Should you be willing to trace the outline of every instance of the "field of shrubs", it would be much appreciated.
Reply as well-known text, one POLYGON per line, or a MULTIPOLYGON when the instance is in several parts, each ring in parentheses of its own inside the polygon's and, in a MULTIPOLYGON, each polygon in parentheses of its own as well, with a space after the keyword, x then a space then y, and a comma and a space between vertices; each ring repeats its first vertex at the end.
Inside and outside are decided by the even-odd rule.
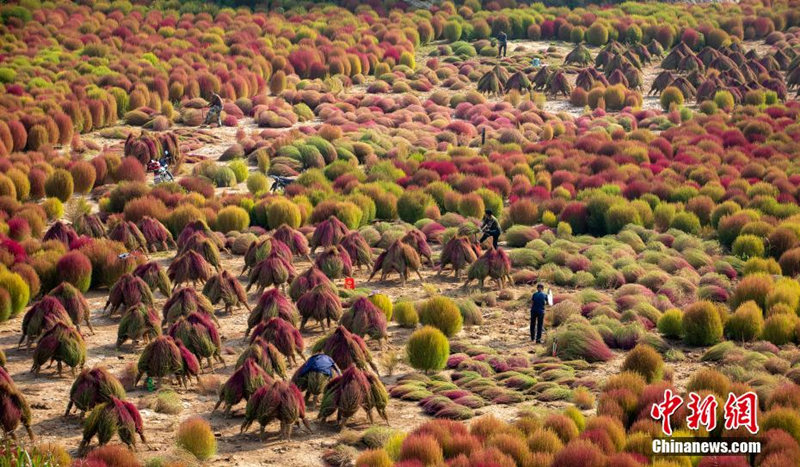
POLYGON ((800 463, 800 5, 797 0, 742 0, 737 3, 633 3, 559 6, 510 0, 441 1, 421 10, 402 1, 264 2, 238 7, 198 1, 14 0, 0 4, 0 455, 0 465, 99 466, 289 465, 384 466, 788 467, 800 463), (687 399, 691 392, 717 401, 717 427, 690 430, 687 403, 669 417, 674 436, 716 440, 731 437, 761 440, 758 456, 662 456, 652 453, 652 440, 665 435, 651 411, 668 390, 687 399), (722 423, 727 398, 754 392, 759 433, 722 423), (528 330, 531 293, 540 282, 553 291, 542 344, 532 344, 528 330), (484 211, 494 212, 503 230, 498 249, 478 241, 484 211), (167 154, 176 180, 156 183, 148 165, 167 154), (213 96, 222 97, 221 125, 205 123, 213 96), (500 32, 508 35, 508 57, 497 57, 500 32), (273 189, 275 176, 291 179, 284 189, 273 189))

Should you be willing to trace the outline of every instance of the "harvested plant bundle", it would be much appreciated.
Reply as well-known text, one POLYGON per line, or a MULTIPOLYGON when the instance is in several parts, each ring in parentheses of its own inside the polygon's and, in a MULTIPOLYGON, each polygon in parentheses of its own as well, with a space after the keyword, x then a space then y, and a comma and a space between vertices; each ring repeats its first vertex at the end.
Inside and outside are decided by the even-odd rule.
POLYGON ((153 378, 160 382, 161 378, 173 375, 177 376, 181 374, 183 366, 180 350, 171 336, 161 335, 152 340, 143 350, 139 358, 137 365, 137 375, 134 382, 134 386, 138 384, 139 380, 146 375, 153 378))
POLYGON ((258 421, 260 425, 260 438, 264 438, 265 425, 276 418, 280 423, 280 435, 282 439, 290 440, 293 426, 302 422, 308 431, 312 432, 305 416, 305 404, 302 394, 295 384, 278 380, 257 389, 248 400, 245 412, 245 419, 241 426, 240 433, 244 433, 254 421, 258 421))
POLYGON ((216 322, 213 306, 206 296, 199 293, 193 288, 187 286, 174 291, 165 303, 162 312, 163 317, 165 324, 173 324, 180 316, 187 316, 196 312, 207 316, 216 322))
POLYGON ((256 305, 252 310, 248 318, 248 327, 244 335, 247 336, 251 330, 260 323, 265 322, 272 318, 280 318, 296 326, 299 321, 297 307, 278 289, 271 289, 264 292, 260 297, 256 305))
POLYGON ((73 324, 71 318, 59 300, 54 297, 48 296, 44 296, 42 299, 33 304, 23 317, 22 326, 22 335, 18 344, 18 349, 27 340, 27 347, 42 334, 52 328, 57 322, 61 322, 71 326, 73 324))
POLYGON ((126 396, 125 391, 120 381, 104 367, 99 366, 89 369, 84 369, 78 376, 73 383, 70 390, 69 401, 65 412, 65 416, 69 415, 73 405, 83 413, 93 409, 96 405, 110 401, 112 396, 123 400, 126 396))
POLYGON ((251 343, 240 355, 236 364, 236 368, 240 367, 247 359, 252 359, 268 374, 273 377, 276 375, 286 380, 286 360, 282 353, 272 344, 260 337, 256 337, 251 343))
POLYGON ((379 340, 388 337, 387 328, 386 315, 366 297, 362 297, 357 298, 351 305, 349 310, 343 314, 340 321, 341 325, 353 333, 360 336, 370 336, 371 338, 379 340))
POLYGON ((452 238, 444 245, 440 258, 440 262, 439 273, 441 273, 447 265, 451 266, 454 272, 454 276, 458 279, 462 269, 469 266, 477 260, 479 251, 479 247, 471 242, 469 238, 465 236, 457 236, 452 238))
POLYGON ((168 275, 173 284, 173 289, 181 284, 191 282, 194 287, 199 282, 206 282, 212 273, 211 267, 202 255, 192 250, 189 250, 181 255, 172 262, 168 269, 168 275))
POLYGON ((140 339, 147 343, 153 338, 161 334, 161 321, 156 311, 153 307, 142 304, 138 304, 127 309, 123 314, 118 326, 118 332, 116 344, 118 350, 124 342, 131 339, 137 346, 140 339))
POLYGON ((394 271, 399 274, 402 282, 404 285, 410 272, 415 272, 422 281, 422 277, 419 271, 421 264, 420 257, 416 250, 411 246, 399 240, 397 240, 385 251, 379 255, 375 262, 371 276, 368 280, 372 279, 378 271, 381 271, 381 281, 385 280, 386 276, 394 271))
POLYGON ((304 342, 301 334, 291 323, 279 318, 272 318, 264 322, 260 322, 253 330, 250 342, 254 342, 257 337, 261 337, 266 341, 272 343, 292 364, 296 363, 296 355, 298 355, 304 360, 303 352, 304 348, 304 342))
POLYGON ((201 232, 196 232, 189 236, 186 240, 180 247, 176 254, 177 258, 189 252, 194 252, 204 259, 205 261, 219 271, 221 266, 220 249, 212 238, 201 232))
POLYGON ((373 263, 372 256, 372 249, 363 237, 358 231, 353 231, 346 235, 342 240, 340 244, 349 255, 352 265, 358 267, 359 271, 363 265, 370 269, 373 263))
POLYGON ((124 401, 111 395, 111 400, 97 405, 88 416, 84 425, 83 437, 79 449, 79 453, 85 453, 88 446, 95 435, 97 436, 99 445, 104 445, 110 441, 116 433, 122 442, 135 449, 135 436, 138 432, 142 442, 146 443, 143 431, 143 422, 139 411, 132 403, 124 401))
POLYGON ((224 362, 220 354, 222 345, 219 332, 213 321, 207 315, 200 313, 192 313, 187 316, 181 316, 171 325, 167 334, 176 340, 180 340, 197 358, 200 361, 207 359, 209 368, 212 367, 212 357, 224 365, 224 362))
POLYGON ((347 424, 348 420, 361 408, 366 412, 371 424, 373 420, 372 409, 376 409, 381 417, 388 422, 385 412, 385 408, 388 402, 388 395, 385 388, 378 378, 373 374, 353 366, 345 370, 342 374, 331 379, 325 388, 319 410, 318 419, 324 422, 329 417, 335 413, 337 414, 337 425, 341 427, 347 424))
POLYGON ((325 275, 331 279, 338 279, 352 274, 352 261, 347 251, 340 245, 325 247, 322 253, 318 254, 313 265, 320 269, 325 275))
POLYGON ((140 265, 133 271, 133 275, 141 279, 147 284, 151 291, 158 290, 166 297, 168 297, 172 288, 172 284, 165 270, 155 261, 151 261, 140 265))
POLYGON ((257 293, 260 294, 269 286, 282 287, 293 279, 295 275, 295 269, 291 263, 273 252, 265 259, 256 264, 249 273, 247 290, 248 292, 255 283, 258 287, 257 293))
POLYGON ((272 237, 286 245, 294 255, 305 257, 310 261, 309 254, 310 252, 308 240, 301 232, 285 224, 283 224, 273 232, 272 237))
POLYGON ((331 326, 331 321, 336 322, 342 317, 342 304, 334 287, 323 284, 315 287, 300 297, 297 301, 297 308, 301 316, 300 330, 302 331, 306 323, 309 319, 313 319, 318 322, 323 330, 331 326))
POLYGON ((33 356, 33 363, 31 371, 37 376, 42 365, 49 361, 57 361, 57 373, 61 377, 62 369, 62 363, 70 367, 73 376, 76 367, 83 367, 86 359, 86 346, 83 338, 79 331, 72 324, 59 321, 43 334, 39 340, 33 356))
POLYGON ((224 305, 226 312, 230 313, 233 307, 244 306, 249 312, 250 308, 247 302, 247 296, 243 286, 239 282, 228 270, 223 271, 211 277, 204 286, 203 290, 203 294, 208 297, 211 303, 215 305, 221 301, 224 305))
POLYGON ((347 368, 351 366, 355 366, 362 369, 370 368, 377 373, 377 367, 373 361, 371 354, 364 341, 361 337, 348 331, 345 327, 340 325, 332 334, 316 342, 313 349, 316 352, 322 352, 332 358, 336 365, 340 368, 347 368))
POLYGON ((325 248, 340 244, 343 239, 350 231, 344 223, 334 216, 330 216, 327 220, 320 222, 316 227, 313 233, 310 244, 312 254, 319 246, 325 248))
POLYGON ((481 288, 484 286, 484 282, 487 277, 494 279, 498 282, 498 286, 502 289, 507 281, 511 281, 511 266, 509 258, 503 249, 498 249, 490 248, 476 261, 471 265, 468 271, 468 276, 465 287, 473 280, 477 280, 481 288))
POLYGON ((293 279, 289 288, 289 296, 296 301, 300 299, 300 297, 318 285, 328 285, 333 287, 333 283, 319 268, 312 266, 304 272, 293 279))
POLYGON ((137 226, 137 225, 130 221, 119 221, 112 229, 109 233, 108 237, 123 244, 128 251, 140 251, 144 253, 149 252, 148 243, 144 236, 137 226))
POLYGON ((104 307, 108 316, 113 315, 119 308, 126 309, 139 304, 144 304, 150 306, 154 305, 154 299, 150 287, 140 278, 128 273, 126 273, 119 278, 110 291, 108 299, 104 307))
POLYGON ((401 238, 402 242, 410 246, 418 253, 421 258, 425 258, 431 266, 433 263, 431 256, 432 256, 432 251, 423 232, 417 229, 412 229, 401 238))
POLYGON ((232 407, 242 400, 248 400, 259 388, 272 383, 273 379, 252 359, 246 359, 241 366, 237 368, 229 378, 223 385, 220 391, 219 399, 212 411, 216 411, 219 406, 224 403, 224 410, 226 414, 229 414, 232 407))
POLYGON ((138 227, 142 234, 148 247, 150 252, 162 251, 166 251, 172 248, 178 248, 171 233, 162 223, 155 219, 145 215, 138 223, 138 227))

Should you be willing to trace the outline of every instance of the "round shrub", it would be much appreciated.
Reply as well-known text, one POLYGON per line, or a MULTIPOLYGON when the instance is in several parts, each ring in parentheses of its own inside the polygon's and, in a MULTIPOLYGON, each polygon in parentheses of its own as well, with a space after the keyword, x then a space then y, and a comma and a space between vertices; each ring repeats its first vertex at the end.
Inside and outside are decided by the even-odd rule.
POLYGON ((457 305, 452 299, 442 296, 437 296, 429 299, 421 305, 419 313, 420 319, 423 325, 428 325, 436 327, 449 337, 453 336, 461 330, 463 325, 463 318, 457 305))
POLYGON ((744 103, 747 105, 760 106, 764 105, 766 101, 766 97, 765 93, 761 90, 750 90, 745 93, 744 99, 744 103))
POLYGON ((674 105, 679 107, 683 105, 684 101, 684 97, 681 91, 677 87, 669 86, 665 88, 660 97, 660 103, 662 107, 665 111, 669 111, 672 107, 674 105))
POLYGON ((772 429, 782 430, 790 435, 800 444, 800 415, 796 409, 784 407, 778 407, 770 410, 764 415, 760 424, 760 429, 765 433, 772 429))
POLYGON ((397 212, 400 218, 404 221, 412 224, 424 217, 425 209, 436 203, 431 196, 420 190, 406 190, 397 201, 397 212))
POLYGON ((385 449, 370 449, 361 453, 355 461, 355 467, 391 467, 393 463, 385 449))
POLYGON ((212 178, 213 182, 216 187, 232 187, 237 184, 237 180, 236 176, 234 172, 230 167, 226 166, 216 168, 218 169, 214 171, 212 178))
POLYGON ((782 313, 780 314, 774 314, 766 319, 764 323, 761 335, 762 339, 770 342, 776 345, 784 345, 794 340, 795 336, 795 327, 797 320, 796 316, 782 313))
POLYGON ((755 302, 762 310, 766 310, 766 299, 771 291, 774 284, 772 277, 766 274, 761 273, 749 275, 743 278, 736 286, 730 300, 730 305, 732 309, 738 308, 741 304, 751 300, 755 302))
POLYGON ((461 37, 462 33, 462 25, 457 21, 453 20, 446 23, 445 24, 442 32, 442 36, 449 42, 454 42, 458 41, 461 37))
POLYGON ((627 354, 622 366, 622 371, 631 371, 642 375, 648 383, 652 383, 661 380, 663 372, 664 363, 660 354, 650 346, 645 344, 638 344, 627 354))
POLYGON ((390 298, 384 294, 376 293, 368 297, 369 301, 373 303, 376 307, 382 311, 386 317, 387 322, 391 320, 393 315, 393 305, 390 298))
POLYGON ((725 90, 721 90, 716 92, 713 99, 718 108, 726 112, 730 112, 733 108, 735 104, 735 101, 733 96, 729 91, 725 90))
POLYGON ((746 234, 748 235, 741 235, 737 237, 732 246, 733 254, 740 258, 745 259, 756 257, 764 257, 765 249, 764 242, 760 236, 746 234))
POLYGON ((606 44, 608 41, 609 36, 608 31, 602 23, 596 21, 585 31, 585 38, 588 43, 595 46, 600 46, 606 44))
POLYGON ((58 273, 59 280, 70 283, 83 293, 87 292, 91 284, 92 272, 92 265, 89 259, 83 254, 78 251, 70 251, 61 257, 56 265, 56 269, 58 273))
POLYGON ((199 460, 203 461, 209 459, 215 455, 217 450, 217 443, 212 429, 207 421, 199 417, 191 417, 180 424, 176 437, 177 445, 192 454, 199 460))
MULTIPOLYGON (((10 297, 11 301, 10 317, 14 317, 22 311, 28 303, 30 299, 30 288, 20 275, 4 269, 0 270, 0 288, 5 289, 10 297)), ((0 321, 2 321, 2 316, 0 316, 0 321)))
POLYGON ((670 227, 692 234, 697 234, 701 228, 699 218, 694 213, 687 211, 683 211, 676 214, 671 220, 670 227))
POLYGON ((393 309, 393 318, 401 327, 410 328, 416 327, 419 322, 419 316, 412 302, 406 301, 402 301, 394 304, 393 309))
POLYGON ((45 182, 45 192, 48 197, 54 197, 59 199, 60 201, 65 202, 71 198, 74 190, 74 183, 70 172, 63 169, 56 169, 53 173, 48 176, 45 182))
POLYGON ((626 203, 619 203, 611 206, 606 212, 605 217, 606 233, 611 234, 615 234, 622 230, 626 225, 633 224, 640 224, 638 213, 633 207, 626 203))
POLYGON ((47 216, 48 220, 55 220, 61 218, 64 214, 64 206, 62 202, 57 198, 48 198, 43 201, 41 205, 45 212, 47 216))
POLYGON ((408 359, 411 366, 418 370, 429 371, 433 370, 436 371, 443 369, 449 356, 449 342, 446 336, 438 329, 432 326, 426 326, 415 331, 409 338, 406 349, 408 359))
POLYGON ((228 163, 228 167, 232 170, 235 176, 237 183, 243 182, 247 179, 249 170, 246 162, 242 159, 238 159, 232 161, 228 163))
POLYGON ((726 337, 731 340, 742 341, 748 342, 757 338, 761 335, 764 324, 762 311, 754 301, 749 301, 740 305, 733 314, 726 322, 724 328, 726 337))
POLYGON ((218 212, 215 222, 216 230, 225 233, 232 231, 237 231, 241 232, 246 230, 250 224, 250 217, 246 210, 237 206, 230 205, 223 208, 218 212))
POLYGON ((461 216, 478 218, 482 217, 485 209, 483 200, 477 193, 469 193, 462 196, 461 197, 458 203, 458 211, 461 216))
POLYGON ((269 181, 266 175, 259 172, 254 172, 247 177, 246 184, 249 191, 253 194, 259 194, 265 192, 269 187, 269 181))
POLYGON ((681 329, 684 340, 688 345, 699 346, 707 346, 716 344, 721 340, 723 332, 722 322, 720 316, 713 303, 706 301, 700 301, 689 306, 684 313, 682 317, 682 325, 681 329))
POLYGON ((85 194, 89 192, 94 187, 96 176, 96 171, 94 165, 86 161, 78 161, 71 166, 69 170, 73 180, 74 186, 74 191, 78 193, 85 194))
POLYGON ((800 247, 796 247, 788 250, 781 254, 778 262, 784 275, 794 277, 800 274, 800 247))
POLYGON ((135 157, 124 157, 118 166, 113 170, 113 179, 118 182, 124 181, 139 182, 145 182, 147 175, 144 165, 135 157))
POLYGON ((201 220, 205 221, 205 216, 202 211, 194 205, 188 204, 183 204, 174 209, 167 219, 166 225, 175 238, 178 236, 187 224, 197 220, 201 220))
POLYGON ((294 203, 285 198, 281 198, 269 204, 267 208, 267 222, 270 229, 274 229, 279 227, 284 224, 294 229, 298 228, 301 224, 302 216, 299 207, 294 203))
POLYGON ((610 86, 605 89, 603 96, 607 109, 614 111, 615 110, 621 110, 625 105, 625 88, 621 83, 616 85, 610 86))

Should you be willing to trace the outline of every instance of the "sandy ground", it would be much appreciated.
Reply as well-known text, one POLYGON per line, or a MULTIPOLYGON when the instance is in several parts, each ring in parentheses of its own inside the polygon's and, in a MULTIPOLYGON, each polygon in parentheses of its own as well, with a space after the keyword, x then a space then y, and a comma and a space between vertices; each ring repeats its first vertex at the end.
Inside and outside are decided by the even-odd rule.
MULTIPOLYGON (((313 432, 297 431, 291 442, 277 440, 278 425, 274 423, 268 427, 268 440, 260 441, 255 430, 243 435, 238 435, 244 404, 240 402, 231 418, 211 411, 217 400, 216 393, 201 390, 194 384, 187 389, 172 387, 180 396, 185 409, 178 415, 159 414, 147 408, 151 394, 141 387, 128 392, 128 398, 141 409, 149 446, 138 446, 143 459, 174 454, 175 430, 180 421, 192 415, 199 415, 209 420, 218 439, 218 453, 210 462, 216 465, 272 465, 295 466, 320 465, 323 452, 338 442, 339 434, 333 426, 312 422, 313 432)), ((8 357, 8 371, 22 389, 33 409, 33 430, 41 440, 60 443, 76 455, 82 431, 80 418, 76 415, 63 417, 73 379, 67 370, 61 378, 55 375, 54 369, 43 369, 38 379, 29 373, 32 351, 16 349, 22 319, 21 315, 0 325, 0 345, 8 357)), ((482 309, 485 321, 483 326, 464 329, 456 338, 491 347, 504 354, 526 355, 543 349, 533 347, 528 338, 527 296, 531 291, 527 288, 511 288, 516 299, 498 303, 497 307, 482 309)), ((92 291, 87 296, 91 305, 95 335, 85 331, 88 350, 87 367, 101 364, 117 374, 122 374, 126 366, 136 362, 142 346, 135 347, 129 342, 117 351, 114 346, 119 318, 104 318, 102 311, 108 291, 92 291)), ((357 286, 365 285, 395 298, 420 299, 426 297, 423 285, 433 286, 445 295, 460 297, 468 294, 454 278, 437 276, 429 266, 422 271, 423 281, 412 280, 402 287, 397 281, 367 283, 367 272, 356 272, 357 286)), ((232 371, 238 354, 245 346, 246 310, 242 309, 229 315, 219 314, 220 328, 224 342, 223 357, 227 366, 216 365, 206 382, 223 382, 232 371)), ((259 131, 251 119, 242 119, 238 128, 202 130, 206 144, 188 149, 188 153, 215 159, 234 142, 236 130, 259 131)), ((415 403, 391 399, 387 410, 392 428, 410 430, 428 419, 415 403)), ((402 355, 410 331, 391 324, 388 343, 382 350, 375 342, 369 343, 379 367, 387 354, 402 355)), ((485 407, 478 413, 492 413, 510 421, 521 408, 549 409, 563 407, 565 403, 544 403, 529 401, 517 405, 485 407)), ((682 388, 692 370, 697 368, 699 355, 686 352, 687 360, 673 366, 675 383, 682 388)), ((618 354, 611 362, 594 366, 583 374, 599 381, 619 371, 624 355, 618 354)), ((401 362, 390 377, 387 368, 381 367, 381 378, 388 387, 411 369, 401 362)), ((85 136, 107 150, 121 151, 122 141, 109 139, 93 134, 85 136)), ((571 107, 564 98, 547 102, 546 109, 581 114, 584 110, 571 107)), ((224 255, 224 267, 238 275, 244 260, 239 256, 224 255)), ((512 54, 522 47, 530 51, 549 47, 548 43, 512 42, 509 47, 512 54)), ((322 334, 319 328, 312 326, 304 332, 305 346, 309 349, 322 334)), ((359 431, 369 427, 364 414, 360 413, 353 420, 349 429, 359 431)), ((153 256, 166 267, 173 256, 172 252, 153 256)), ((645 89, 649 89, 655 66, 645 71, 645 89)), ((298 272, 304 271, 310 264, 305 260, 294 263, 298 272)), ((573 47, 569 44, 557 44, 557 50, 564 55, 573 47)), ((158 294, 156 307, 159 311, 166 298, 158 294)), ((179 133, 196 133, 198 129, 176 128, 179 133)), ((308 410, 309 420, 316 420, 316 409, 308 410)), ((249 303, 254 306, 258 297, 251 293, 249 303)), ((654 98, 646 98, 645 106, 652 107, 654 98)), ((241 186, 220 191, 247 190, 241 186)), ((434 257, 440 249, 435 246, 434 257)))

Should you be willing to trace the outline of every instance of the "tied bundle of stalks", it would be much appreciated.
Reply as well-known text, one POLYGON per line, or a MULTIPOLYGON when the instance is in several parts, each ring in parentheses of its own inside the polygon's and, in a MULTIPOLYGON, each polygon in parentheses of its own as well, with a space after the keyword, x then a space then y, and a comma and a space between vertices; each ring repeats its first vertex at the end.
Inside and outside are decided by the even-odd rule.
POLYGON ((294 304, 278 289, 271 289, 264 292, 260 297, 256 305, 253 309, 248 317, 248 327, 244 336, 248 336, 250 331, 260 323, 265 322, 272 318, 280 318, 296 326, 299 320, 298 316, 298 312, 294 304))
POLYGON ((214 306, 221 301, 224 305, 226 313, 230 313, 234 307, 244 306, 248 311, 252 310, 247 302, 247 297, 244 288, 237 279, 226 269, 221 272, 211 277, 206 283, 203 289, 203 294, 207 297, 214 306))
POLYGON ((150 306, 154 305, 154 299, 149 286, 140 278, 128 273, 126 273, 119 278, 110 291, 108 299, 104 307, 107 316, 112 316, 119 308, 126 309, 139 304, 144 304, 150 306))
POLYGON ((324 422, 336 412, 337 418, 337 425, 341 427, 347 424, 348 420, 361 408, 366 412, 369 422, 373 422, 372 410, 376 409, 381 417, 388 423, 388 419, 385 412, 385 408, 388 403, 388 394, 384 386, 375 375, 354 367, 349 367, 339 376, 332 378, 325 388, 319 410, 318 419, 324 422))
POLYGON ((572 92, 572 88, 564 72, 559 70, 549 77, 546 87, 546 92, 554 96, 561 94, 568 98, 572 92))
POLYGON ((357 267, 360 271, 363 265, 364 267, 371 268, 373 264, 372 253, 372 249, 363 237, 358 231, 353 231, 345 236, 340 243, 341 247, 347 252, 351 260, 352 265, 357 267))
POLYGON ((171 263, 168 269, 168 275, 173 284, 173 289, 181 284, 191 282, 194 287, 199 282, 204 283, 212 274, 212 268, 203 256, 194 251, 189 250, 181 255, 171 263))
POLYGON ((586 66, 592 63, 592 59, 590 51, 582 44, 578 44, 575 48, 566 55, 564 62, 565 65, 570 64, 582 66, 586 66))
POLYGON ((377 373, 378 371, 376 364, 373 361, 372 356, 363 339, 359 336, 350 332, 343 326, 338 326, 336 330, 330 335, 317 341, 313 348, 313 352, 322 352, 332 358, 338 368, 347 368, 351 366, 355 366, 362 369, 370 368, 377 373))
POLYGON ((118 435, 121 441, 133 449, 136 447, 135 435, 138 434, 143 443, 147 443, 143 431, 143 421, 137 408, 131 403, 111 395, 111 400, 97 405, 88 416, 84 425, 83 438, 79 447, 79 454, 85 454, 92 439, 96 435, 100 446, 104 445, 109 442, 114 435, 118 435))
POLYGON ((291 249, 285 242, 273 237, 262 237, 251 243, 244 255, 244 266, 241 274, 244 274, 250 270, 257 264, 265 259, 273 253, 286 261, 286 262, 291 263, 293 259, 293 255, 291 249))
POLYGON ((322 284, 315 287, 306 293, 297 300, 297 308, 301 316, 300 330, 302 331, 305 325, 309 319, 313 319, 319 323, 321 328, 324 330, 331 326, 331 321, 336 322, 342 317, 342 305, 336 290, 334 287, 326 284, 322 284))
POLYGON ((176 340, 181 340, 186 347, 201 361, 205 358, 208 363, 208 368, 212 367, 212 357, 225 366, 220 353, 222 347, 219 332, 213 322, 208 316, 201 313, 193 313, 185 317, 179 317, 170 327, 167 334, 176 340))
POLYGON ((170 231, 159 221, 148 216, 144 216, 138 223, 138 227, 142 234, 148 247, 150 252, 162 251, 166 251, 172 248, 178 248, 170 231))
POLYGON ((176 254, 178 257, 188 252, 194 252, 203 258, 208 264, 213 265, 215 269, 219 270, 221 266, 220 249, 212 239, 202 232, 195 232, 181 245, 176 254))
POLYGON ((246 359, 240 367, 236 369, 226 382, 223 385, 220 391, 219 399, 212 412, 217 410, 220 405, 224 403, 224 411, 226 415, 230 414, 231 408, 242 400, 248 400, 259 388, 272 383, 273 379, 252 359, 246 359))
POLYGON ((225 244, 224 239, 214 233, 203 220, 196 220, 186 225, 178 236, 176 242, 179 249, 182 249, 189 239, 191 237, 196 233, 201 233, 208 239, 213 242, 218 249, 223 249, 225 244))
POLYGON ((80 332, 80 324, 85 323, 89 328, 93 335, 94 333, 92 326, 89 320, 90 311, 88 302, 80 291, 74 286, 67 282, 63 282, 48 293, 48 296, 52 296, 58 300, 67 312, 75 326, 80 332))
POLYGON ((331 279, 335 279, 352 275, 352 263, 349 253, 340 245, 326 247, 323 252, 318 255, 315 260, 314 265, 322 271, 325 275, 331 279))
POLYGON ((322 353, 317 353, 308 359, 294 374, 291 381, 297 386, 300 391, 305 392, 305 401, 307 405, 310 399, 315 406, 318 402, 318 399, 327 384, 333 376, 341 374, 341 370, 336 365, 334 361, 329 356, 322 353))
POLYGON ((42 239, 43 242, 52 240, 56 240, 68 246, 72 244, 78 237, 78 235, 73 228, 73 227, 59 220, 53 223, 51 227, 47 230, 42 239))
POLYGON ((503 79, 505 72, 500 66, 495 66, 493 69, 487 72, 478 80, 477 87, 478 91, 485 94, 498 96, 504 93, 505 79, 503 79))
POLYGON ((172 284, 165 270, 155 261, 151 261, 140 265, 134 270, 133 275, 143 280, 151 290, 159 290, 163 296, 169 296, 172 288, 172 284))
POLYGON ((277 419, 280 423, 280 437, 285 440, 290 440, 294 425, 299 425, 301 421, 310 434, 311 429, 305 416, 305 403, 299 389, 292 383, 281 381, 275 381, 270 384, 260 387, 248 400, 245 412, 245 419, 241 426, 240 433, 244 433, 256 419, 260 425, 260 437, 263 441, 266 424, 277 419))
POLYGON ((148 244, 143 234, 139 229, 136 224, 130 221, 119 221, 112 229, 108 235, 110 239, 123 243, 128 251, 140 251, 146 254, 149 252, 148 244))
POLYGON ((90 369, 85 369, 80 373, 71 386, 69 400, 64 416, 68 416, 73 407, 77 408, 81 413, 81 418, 86 411, 91 410, 100 403, 110 402, 112 396, 123 400, 126 396, 125 391, 120 381, 104 367, 97 366, 90 369))
POLYGON ((18 348, 22 347, 23 342, 27 342, 27 347, 30 348, 31 344, 42 334, 51 329, 56 323, 61 322, 71 326, 72 322, 71 318, 59 300, 54 297, 48 296, 44 296, 42 299, 33 304, 23 317, 22 326, 22 335, 18 344, 18 348))
POLYGON ((269 286, 280 287, 282 288, 295 277, 295 270, 293 266, 290 262, 273 252, 265 259, 256 264, 249 273, 247 289, 248 293, 253 285, 258 285, 257 293, 260 294, 269 286))
POLYGON ((139 358, 137 365, 137 375, 134 382, 135 387, 141 378, 145 375, 156 379, 160 385, 161 378, 168 376, 179 375, 184 367, 179 349, 172 337, 161 335, 152 340, 143 350, 139 358))
POLYGON ((192 287, 182 287, 172 293, 165 303, 162 311, 163 319, 167 325, 174 323, 180 316, 187 316, 193 313, 199 313, 218 323, 214 314, 213 304, 203 295, 199 293, 192 287))
POLYGON ((319 246, 325 248, 340 244, 343 239, 349 232, 347 226, 336 217, 330 216, 327 220, 321 222, 315 227, 310 244, 312 254, 319 246))
POLYGON ((76 233, 80 235, 85 235, 94 238, 104 238, 107 236, 105 226, 97 214, 84 214, 76 219, 74 226, 76 233))
POLYGON ((236 368, 240 367, 247 359, 252 359, 269 375, 273 377, 276 375, 286 380, 286 359, 274 345, 260 337, 256 337, 251 343, 240 355, 237 361, 236 368))
POLYGON ((0 367, 0 405, 3 409, 0 413, 0 425, 6 438, 16 440, 15 430, 22 424, 32 442, 36 439, 31 429, 32 414, 29 404, 22 393, 4 370, 0 367))
POLYGON ((174 132, 166 132, 152 133, 142 130, 141 134, 134 136, 133 132, 129 133, 124 144, 124 156, 129 157, 134 157, 145 166, 152 159, 158 160, 168 153, 173 158, 175 166, 179 165, 182 160, 182 155, 177 137, 174 132))
POLYGON ((504 250, 491 248, 469 267, 467 280, 463 287, 467 287, 472 280, 478 280, 480 288, 483 288, 485 279, 488 277, 496 280, 500 289, 502 289, 507 281, 511 281, 510 273, 511 269, 510 261, 504 250))
POLYGON ((328 285, 332 287, 334 285, 327 276, 318 268, 314 266, 312 266, 301 274, 296 277, 291 283, 289 289, 289 296, 296 301, 303 295, 318 285, 328 285))
POLYGON ((290 323, 282 319, 276 318, 272 318, 267 321, 259 323, 254 329, 251 338, 251 344, 257 337, 261 337, 266 341, 272 343, 292 364, 296 364, 296 356, 300 356, 301 359, 306 360, 303 355, 304 343, 302 336, 298 330, 290 323))
POLYGON ((478 245, 471 242, 469 238, 465 236, 457 236, 450 239, 443 248, 440 257, 440 265, 438 273, 441 274, 445 267, 449 265, 453 270, 456 280, 460 277, 461 270, 469 266, 477 260, 480 249, 478 245))
POLYGON ((506 83, 505 88, 508 90, 515 90, 519 92, 528 91, 532 90, 532 84, 528 76, 521 70, 516 72, 510 77, 506 83))
POLYGON ((363 296, 356 299, 352 304, 347 312, 343 314, 339 323, 351 332, 362 337, 367 336, 377 340, 380 340, 388 337, 387 328, 386 315, 366 297, 363 296))
POLYGON ((534 76, 532 80, 533 90, 540 91, 545 89, 550 78, 552 74, 552 70, 547 66, 542 66, 538 72, 534 76))
POLYGON ((431 266, 433 263, 431 256, 432 256, 432 251, 423 232, 417 229, 412 229, 401 238, 402 242, 410 246, 418 253, 421 258, 425 258, 431 266))
POLYGON ((385 251, 379 255, 374 264, 372 273, 368 280, 370 280, 381 270, 381 276, 380 280, 384 281, 387 275, 393 272, 398 273, 404 285, 407 280, 410 272, 415 272, 421 281, 422 277, 419 271, 421 264, 420 257, 416 250, 411 246, 399 240, 397 240, 385 251))
POLYGON ((161 321, 155 309, 151 306, 147 306, 143 304, 139 304, 127 309, 123 314, 118 327, 118 334, 115 348, 119 349, 123 343, 128 340, 132 340, 135 347, 141 339, 146 343, 150 343, 151 339, 161 334, 161 321))
POLYGON ((310 261, 310 251, 308 239, 299 231, 285 224, 283 224, 276 229, 272 235, 273 238, 288 246, 293 255, 304 257, 310 261))
POLYGON ((199 374, 201 370, 198 358, 186 347, 184 345, 182 341, 178 339, 175 343, 179 350, 181 357, 182 366, 180 371, 177 375, 178 379, 182 386, 188 387, 188 378, 195 377, 199 383, 199 374))
POLYGON ((576 87, 579 87, 587 91, 591 90, 598 82, 607 87, 608 82, 603 74, 599 72, 593 67, 590 66, 583 69, 579 72, 576 78, 576 87))
POLYGON ((37 376, 42 365, 48 361, 57 363, 57 373, 60 377, 62 373, 62 363, 70 367, 73 376, 76 367, 83 367, 86 357, 86 346, 83 338, 79 331, 71 324, 59 321, 43 334, 39 340, 33 356, 33 363, 31 371, 37 376))

